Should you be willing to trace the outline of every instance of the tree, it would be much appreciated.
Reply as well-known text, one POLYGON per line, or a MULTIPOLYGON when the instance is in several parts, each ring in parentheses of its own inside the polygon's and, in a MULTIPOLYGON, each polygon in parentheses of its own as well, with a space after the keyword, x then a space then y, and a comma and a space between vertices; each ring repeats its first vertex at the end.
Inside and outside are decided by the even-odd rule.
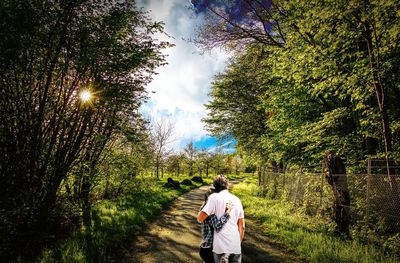
MULTIPOLYGON (((146 122, 142 121, 142 125, 138 123, 137 127, 130 127, 127 125, 122 126, 109 142, 107 144, 99 160, 98 171, 92 180, 95 181, 94 185, 101 189, 97 191, 102 191, 105 198, 117 197, 118 196, 125 193, 126 187, 134 178, 144 174, 153 167, 151 165, 153 158, 152 143, 150 139, 150 130, 146 122), (104 189, 100 188, 104 185, 104 189)), ((64 182, 67 187, 69 182, 64 182)))
MULTIPOLYGON (((203 149, 199 151, 198 156, 198 161, 201 165, 201 169, 205 169, 205 173, 206 177, 208 177, 210 172, 210 169, 212 165, 213 159, 213 154, 209 152, 205 149, 203 149)), ((201 177, 201 172, 200 175, 201 177)))
POLYGON ((253 153, 262 151, 260 144, 261 137, 268 129, 265 122, 266 118, 266 113, 262 106, 265 91, 261 81, 263 77, 259 72, 259 70, 262 54, 256 52, 236 57, 230 64, 225 72, 216 76, 212 84, 212 89, 210 93, 212 99, 209 103, 205 105, 210 112, 207 117, 202 120, 206 123, 207 130, 222 140, 236 139, 238 143, 243 149, 253 153))
POLYGON ((193 173, 195 163, 196 161, 197 150, 193 144, 193 142, 192 141, 187 144, 188 145, 184 148, 184 152, 186 156, 187 165, 189 166, 189 175, 190 177, 194 175, 194 171, 193 173))
POLYGON ((169 171, 175 173, 176 176, 180 176, 181 172, 183 175, 183 163, 185 162, 185 158, 184 154, 180 153, 175 153, 177 154, 170 155, 167 160, 168 164, 169 171))
POLYGON ((235 173, 237 175, 241 174, 240 173, 240 170, 242 167, 243 160, 242 159, 239 155, 237 155, 234 157, 235 173))
POLYGON ((247 0, 237 0, 231 1, 215 0, 211 1, 201 0, 192 0, 193 7, 195 12, 205 14, 205 23, 198 31, 198 36, 194 41, 202 48, 210 49, 217 46, 242 47, 255 41, 265 45, 283 46, 285 41, 284 35, 282 31, 280 18, 285 15, 284 7, 278 1, 266 0, 259 0, 255 1, 247 0))
MULTIPOLYGON (((373 103, 371 89, 365 89, 369 87, 378 92, 378 97, 382 98, 378 86, 386 84, 392 87, 386 90, 385 103, 398 99, 394 91, 399 90, 392 85, 396 82, 390 72, 397 71, 390 66, 396 64, 396 48, 385 49, 384 46, 394 47, 396 36, 391 29, 391 19, 398 23, 398 20, 390 10, 396 10, 398 3, 390 2, 384 5, 373 2, 363 4, 356 2, 349 6, 347 1, 339 2, 303 2, 294 0, 285 2, 282 6, 285 11, 280 17, 283 33, 286 39, 282 48, 260 42, 255 38, 247 45, 246 56, 258 49, 262 56, 257 69, 253 65, 252 69, 262 77, 257 86, 264 86, 263 105, 268 107, 264 111, 271 116, 268 125, 270 127, 285 113, 289 119, 286 123, 299 122, 298 133, 285 134, 280 132, 291 129, 292 125, 283 125, 277 133, 289 138, 304 138, 303 134, 313 126, 311 121, 309 126, 300 124, 316 118, 320 120, 316 126, 325 130, 334 128, 337 136, 343 137, 344 132, 350 143, 359 139, 360 134, 354 133, 359 130, 367 143, 378 135, 376 118, 381 115, 383 130, 383 144, 391 147, 390 117, 386 117, 379 99, 377 104, 373 103), (380 46, 368 48, 368 27, 359 21, 366 21, 370 25, 376 25, 373 30, 378 30, 374 44, 380 46), (306 104, 294 103, 292 108, 277 107, 274 94, 282 98, 282 102, 295 100, 299 97, 306 104), (375 64, 385 59, 389 62, 380 68, 380 80, 382 84, 377 85, 378 77, 371 60, 375 64), (333 118, 336 127, 331 126, 333 118), (368 52, 372 48, 377 52, 368 52), (300 119, 294 118, 293 113, 300 119), (323 114, 325 118, 319 118, 323 114)), ((311 140, 330 144, 325 148, 336 148, 337 138, 323 136, 311 140)), ((300 142, 290 151, 294 154, 310 142, 300 142)), ((224 7, 221 12, 233 12, 234 8, 224 7)), ((287 143, 270 144, 274 149, 287 143)), ((398 116, 393 107, 390 111, 393 117, 398 116)), ((311 156, 323 156, 320 151, 311 156)), ((336 149, 348 153, 349 149, 336 149)), ((322 148, 314 143, 316 150, 322 148)), ((357 149, 358 154, 357 158, 363 157, 357 149)), ((233 92, 227 94, 232 96, 233 92)))
POLYGON ((215 152, 212 153, 212 159, 213 157, 212 165, 214 169, 216 175, 221 174, 221 173, 223 169, 223 163, 224 155, 223 150, 221 145, 217 145, 215 152))
MULTIPOLYGON (((283 45, 274 45, 265 43, 254 37, 236 55, 225 72, 216 77, 211 92, 212 100, 207 106, 210 112, 205 121, 209 130, 219 136, 232 135, 238 142, 238 147, 248 155, 259 153, 261 166, 265 165, 266 161, 274 161, 278 164, 314 164, 320 161, 329 151, 345 156, 349 163, 354 163, 369 156, 385 156, 394 203, 398 203, 399 191, 390 163, 390 156, 399 154, 393 147, 393 136, 399 137, 399 108, 394 106, 390 101, 399 101, 398 68, 399 19, 393 10, 398 10, 400 4, 395 1, 363 1, 306 1, 291 0, 282 3, 283 13, 277 18, 280 22, 283 41, 283 45), (259 148, 252 151, 249 142, 259 148), (251 108, 251 114, 246 115, 246 108, 251 108), (243 135, 249 128, 249 138, 243 135), (390 127, 396 127, 394 132, 390 127)), ((231 12, 233 9, 219 8, 218 12, 231 12)), ((220 43, 228 47, 232 47, 228 39, 220 43)), ((232 34, 232 38, 239 35, 235 31, 227 32, 232 34)))
POLYGON ((332 216, 333 220, 337 223, 338 231, 343 234, 349 236, 350 214, 350 195, 348 189, 346 169, 344 164, 342 160, 337 156, 333 154, 328 154, 325 158, 326 173, 325 175, 329 184, 331 185, 333 194, 333 207, 332 216))
POLYGON ((346 94, 355 105, 353 110, 359 114, 361 130, 366 138, 375 138, 381 136, 383 147, 382 151, 386 159, 387 172, 394 195, 399 197, 399 191, 395 178, 391 176, 394 172, 390 167, 390 158, 393 153, 393 143, 391 127, 392 123, 398 121, 398 111, 390 102, 398 99, 398 74, 392 74, 399 71, 395 66, 399 61, 397 44, 399 40, 398 28, 399 20, 393 10, 399 9, 399 3, 395 1, 380 2, 376 1, 366 1, 362 2, 354 1, 330 1, 323 3, 316 1, 307 2, 291 1, 286 9, 293 22, 298 25, 300 31, 308 36, 303 46, 308 52, 302 52, 311 58, 307 61, 317 61, 321 69, 321 61, 324 66, 331 66, 331 72, 323 77, 319 74, 318 88, 331 89, 334 84, 339 91, 338 95, 346 94), (304 15, 300 16, 296 14, 305 11, 304 15), (379 118, 381 128, 377 127, 379 118), (337 70, 332 71, 332 67, 337 70))
POLYGON ((157 179, 159 176, 160 168, 163 168, 165 158, 173 151, 169 148, 169 144, 172 142, 173 130, 173 126, 170 122, 165 119, 161 118, 162 119, 156 120, 153 124, 152 131, 151 135, 154 146, 154 155, 155 159, 154 162, 157 179))
POLYGON ((144 13, 137 10, 133 3, 108 3, 65 1, 57 2, 49 0, 40 2, 24 1, 3 1, 0 7, 0 152, 2 157, 0 165, 0 181, 5 190, 0 192, 1 227, 1 255, 7 258, 30 252, 33 246, 41 246, 54 229, 54 208, 58 191, 61 183, 73 169, 79 166, 76 181, 80 183, 83 203, 87 205, 93 176, 100 156, 105 146, 112 136, 114 130, 121 122, 129 120, 134 127, 137 120, 136 111, 147 96, 143 86, 148 83, 155 68, 163 64, 163 56, 160 52, 168 43, 156 43, 151 34, 163 31, 160 23, 151 23, 144 13), (84 100, 79 97, 82 91, 87 92, 84 100))

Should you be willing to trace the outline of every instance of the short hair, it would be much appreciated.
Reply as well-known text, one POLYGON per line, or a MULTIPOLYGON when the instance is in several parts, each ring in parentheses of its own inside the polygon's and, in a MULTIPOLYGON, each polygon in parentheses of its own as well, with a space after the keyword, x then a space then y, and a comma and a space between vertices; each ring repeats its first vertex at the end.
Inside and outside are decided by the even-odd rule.
POLYGON ((223 190, 228 189, 229 183, 229 181, 227 177, 223 175, 218 175, 214 180, 213 185, 215 189, 216 192, 222 191, 223 190))

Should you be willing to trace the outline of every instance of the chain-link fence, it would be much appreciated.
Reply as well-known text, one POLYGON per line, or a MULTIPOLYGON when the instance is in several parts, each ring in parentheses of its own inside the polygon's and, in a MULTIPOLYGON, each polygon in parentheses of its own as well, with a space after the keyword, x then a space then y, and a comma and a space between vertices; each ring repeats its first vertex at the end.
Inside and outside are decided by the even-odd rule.
POLYGON ((262 194, 266 197, 272 199, 279 199, 288 202, 308 215, 321 217, 333 220, 335 211, 349 214, 347 223, 352 233, 372 241, 393 236, 400 237, 400 175, 393 173, 398 171, 400 167, 392 164, 388 173, 388 166, 380 160, 371 160, 364 163, 358 168, 364 173, 352 173, 335 175, 336 181, 330 182, 326 179, 325 169, 322 165, 311 167, 302 167, 296 170, 285 171, 269 168, 263 169, 259 174, 259 182, 262 194), (339 186, 340 191, 336 191, 339 186))

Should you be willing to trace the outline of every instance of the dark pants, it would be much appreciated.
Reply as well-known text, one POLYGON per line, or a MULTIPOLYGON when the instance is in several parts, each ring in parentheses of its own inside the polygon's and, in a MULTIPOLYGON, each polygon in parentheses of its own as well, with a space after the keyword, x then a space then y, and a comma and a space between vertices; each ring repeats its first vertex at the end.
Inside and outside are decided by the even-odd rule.
POLYGON ((200 256, 203 260, 206 263, 214 263, 214 259, 212 249, 212 247, 208 248, 207 248, 200 247, 199 252, 200 256))
POLYGON ((214 262, 217 263, 241 263, 241 258, 242 260, 241 254, 226 254, 228 253, 222 254, 218 254, 214 253, 214 262))

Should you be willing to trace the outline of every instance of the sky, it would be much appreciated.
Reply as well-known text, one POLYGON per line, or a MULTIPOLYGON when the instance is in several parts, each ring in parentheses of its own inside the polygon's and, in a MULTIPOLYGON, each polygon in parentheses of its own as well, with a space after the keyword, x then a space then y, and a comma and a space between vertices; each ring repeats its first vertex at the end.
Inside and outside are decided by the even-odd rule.
MULTIPOLYGON (((145 116, 153 120, 163 118, 169 119, 174 126, 174 137, 170 146, 177 151, 183 149, 191 140, 197 148, 214 150, 217 143, 216 139, 209 136, 201 121, 206 115, 204 104, 210 101, 208 95, 213 77, 217 73, 223 71, 226 65, 229 55, 221 50, 213 50, 204 54, 192 43, 186 40, 194 37, 196 28, 201 24, 202 18, 189 9, 191 5, 190 0, 140 0, 137 4, 150 12, 149 17, 156 21, 163 21, 166 34, 155 36, 160 40, 166 40, 176 45, 164 52, 167 56, 168 65, 159 68, 153 80, 147 87, 150 97, 149 101, 141 109, 145 116)), ((226 149, 230 152, 234 149, 226 149)))

